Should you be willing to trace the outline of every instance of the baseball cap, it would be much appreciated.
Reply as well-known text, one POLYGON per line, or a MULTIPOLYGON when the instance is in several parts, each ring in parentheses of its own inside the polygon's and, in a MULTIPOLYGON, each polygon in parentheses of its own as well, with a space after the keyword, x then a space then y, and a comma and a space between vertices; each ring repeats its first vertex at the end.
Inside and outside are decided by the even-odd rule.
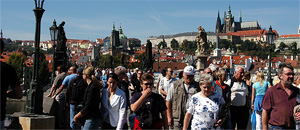
POLYGON ((186 66, 184 69, 184 73, 187 75, 195 75, 195 71, 193 66, 186 66))
POLYGON ((166 70, 164 69, 162 69, 161 72, 162 73, 166 72, 166 70))

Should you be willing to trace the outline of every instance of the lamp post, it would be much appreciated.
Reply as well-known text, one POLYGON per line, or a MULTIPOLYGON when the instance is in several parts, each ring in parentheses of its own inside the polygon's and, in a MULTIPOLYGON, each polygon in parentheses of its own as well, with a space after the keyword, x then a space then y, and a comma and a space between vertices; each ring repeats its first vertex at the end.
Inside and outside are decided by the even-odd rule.
POLYGON ((52 64, 53 62, 52 69, 52 75, 51 82, 53 85, 55 74, 55 52, 56 54, 55 50, 56 44, 55 42, 57 38, 58 34, 58 27, 57 27, 55 19, 54 18, 53 25, 49 28, 50 32, 51 40, 53 43, 52 42, 53 54, 53 60, 52 64))
POLYGON ((158 59, 157 66, 158 70, 157 68, 157 72, 159 72, 159 60, 160 56, 159 49, 156 55, 158 59))
POLYGON ((38 78, 39 54, 40 35, 41 19, 44 12, 43 6, 44 0, 35 0, 35 9, 33 9, 35 15, 36 21, 35 40, 34 59, 34 64, 33 69, 32 80, 30 84, 30 88, 28 93, 26 105, 26 110, 25 108, 26 113, 29 113, 42 114, 42 110, 43 110, 42 106, 43 98, 43 90, 42 86, 39 86, 38 82, 38 78))
POLYGON ((269 30, 266 34, 266 35, 267 44, 269 44, 269 68, 268 77, 268 81, 272 84, 271 72, 272 68, 271 70, 271 63, 272 65, 271 60, 271 45, 273 45, 275 38, 276 34, 272 31, 272 27, 270 26, 269 30))

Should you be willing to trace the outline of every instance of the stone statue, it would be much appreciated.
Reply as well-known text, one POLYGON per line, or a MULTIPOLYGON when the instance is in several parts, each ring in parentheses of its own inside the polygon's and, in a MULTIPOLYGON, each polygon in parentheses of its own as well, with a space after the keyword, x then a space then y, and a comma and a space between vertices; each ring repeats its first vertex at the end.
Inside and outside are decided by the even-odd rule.
POLYGON ((198 31, 199 35, 196 36, 197 47, 198 51, 198 55, 204 54, 206 53, 207 41, 207 34, 204 29, 200 26, 198 26, 198 31))
POLYGON ((65 24, 64 20, 59 26, 58 29, 59 27, 58 35, 58 39, 57 37, 58 43, 57 41, 57 46, 56 50, 60 50, 64 51, 66 48, 66 43, 67 39, 65 34, 64 27, 63 27, 65 24))
POLYGON ((120 59, 120 65, 123 66, 124 66, 124 59, 125 55, 123 54, 121 54, 120 59))
POLYGON ((145 57, 145 63, 144 61, 145 65, 145 68, 148 70, 153 68, 153 64, 152 51, 152 42, 151 44, 150 40, 147 40, 146 46, 145 57))

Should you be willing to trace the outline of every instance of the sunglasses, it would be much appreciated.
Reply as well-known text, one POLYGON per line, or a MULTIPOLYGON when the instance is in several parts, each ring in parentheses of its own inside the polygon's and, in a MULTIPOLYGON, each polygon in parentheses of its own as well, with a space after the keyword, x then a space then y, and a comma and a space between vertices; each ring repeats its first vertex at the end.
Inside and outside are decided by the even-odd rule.
POLYGON ((154 84, 152 83, 144 83, 144 85, 149 86, 147 85, 151 86, 154 84))

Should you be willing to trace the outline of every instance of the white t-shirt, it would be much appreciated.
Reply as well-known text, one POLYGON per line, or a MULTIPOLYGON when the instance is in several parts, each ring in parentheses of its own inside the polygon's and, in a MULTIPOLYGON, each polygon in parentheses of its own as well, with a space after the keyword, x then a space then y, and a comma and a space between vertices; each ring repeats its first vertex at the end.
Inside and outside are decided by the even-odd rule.
POLYGON ((159 89, 158 87, 159 94, 161 94, 162 95, 160 91, 162 88, 167 94, 169 89, 170 88, 172 83, 175 81, 176 81, 176 79, 171 77, 171 79, 169 80, 165 77, 164 77, 160 80, 159 85, 159 89))
POLYGON ((213 92, 213 93, 209 98, 201 96, 200 92, 199 92, 195 94, 194 94, 188 102, 189 106, 187 109, 187 112, 193 115, 192 121, 191 124, 191 129, 195 130, 196 129, 215 129, 213 128, 215 124, 219 119, 217 118, 219 110, 219 105, 224 104, 225 104, 225 102, 223 98, 220 94, 213 92))
MULTIPOLYGON (((246 84, 243 82, 234 82, 231 88, 231 100, 232 104, 230 105, 235 106, 245 106, 246 104, 246 97, 248 93, 248 89, 246 84)), ((232 80, 229 80, 227 85, 229 85, 230 87, 231 81, 232 80)))

